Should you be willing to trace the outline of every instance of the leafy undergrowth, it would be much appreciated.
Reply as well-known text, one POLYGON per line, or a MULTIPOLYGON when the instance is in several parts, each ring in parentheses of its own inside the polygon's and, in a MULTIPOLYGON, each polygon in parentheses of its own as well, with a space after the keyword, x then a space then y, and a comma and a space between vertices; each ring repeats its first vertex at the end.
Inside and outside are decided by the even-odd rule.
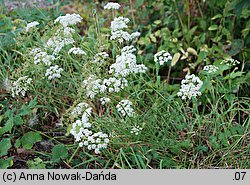
POLYGON ((152 169, 213 168, 250 168, 250 112, 249 83, 250 79, 249 66, 249 25, 247 21, 249 14, 249 3, 232 1, 224 2, 215 6, 202 1, 181 1, 148 2, 140 1, 130 4, 124 1, 119 5, 113 5, 114 10, 109 10, 105 3, 89 2, 83 5, 78 1, 68 5, 66 1, 50 6, 47 10, 39 8, 23 8, 10 11, 2 11, 1 18, 2 29, 0 59, 0 130, 0 168, 48 168, 126 168, 152 169))

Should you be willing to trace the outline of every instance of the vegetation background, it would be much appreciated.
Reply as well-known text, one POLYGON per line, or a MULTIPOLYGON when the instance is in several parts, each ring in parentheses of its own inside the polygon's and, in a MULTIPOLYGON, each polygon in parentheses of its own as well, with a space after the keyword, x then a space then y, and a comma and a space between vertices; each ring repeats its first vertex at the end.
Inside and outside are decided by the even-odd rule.
MULTIPOLYGON (((125 95, 135 103, 138 116, 132 119, 128 118, 121 118, 118 112, 111 106, 112 114, 105 112, 99 104, 92 103, 95 110, 95 118, 94 123, 109 133, 115 132, 115 136, 111 140, 107 149, 98 155, 78 147, 68 130, 67 114, 70 109, 80 97, 78 93, 79 83, 83 80, 82 73, 92 73, 91 70, 83 72, 84 66, 74 59, 72 65, 64 64, 69 72, 60 83, 48 83, 37 74, 33 74, 34 66, 27 67, 25 55, 30 47, 34 46, 33 40, 38 36, 34 34, 28 38, 20 36, 22 31, 28 22, 36 21, 40 23, 38 32, 42 34, 50 29, 53 22, 58 16, 68 13, 77 13, 83 17, 82 23, 77 25, 81 38, 85 39, 84 43, 93 51, 98 51, 97 42, 106 42, 100 33, 108 34, 111 18, 109 11, 103 11, 103 7, 108 1, 92 1, 88 0, 68 1, 39 0, 29 1, 13 1, 7 0, 1 2, 0 13, 0 162, 0 168, 136 168, 144 169, 151 168, 165 169, 174 168, 250 168, 250 71, 250 0, 157 0, 153 1, 139 0, 116 1, 122 5, 118 15, 130 18, 130 30, 142 32, 136 43, 137 53, 137 61, 146 65, 148 69, 146 74, 131 77, 131 84, 115 98, 125 95), (24 67, 29 70, 25 72, 36 79, 29 93, 24 97, 13 98, 4 85, 6 78, 17 78, 24 67), (176 95, 180 88, 181 81, 188 72, 199 76, 203 80, 202 97, 184 102, 176 95), (219 66, 221 61, 226 58, 233 58, 241 62, 235 68, 222 65, 217 75, 208 75, 202 72, 203 66, 212 64, 219 66), (157 75, 154 59, 154 54, 163 49, 169 52, 174 56, 174 61, 161 67, 157 75), (137 135, 129 133, 135 123, 144 129, 137 135), (101 29, 97 33, 96 28, 101 29)), ((108 50, 112 53, 112 45, 108 45, 108 50)))

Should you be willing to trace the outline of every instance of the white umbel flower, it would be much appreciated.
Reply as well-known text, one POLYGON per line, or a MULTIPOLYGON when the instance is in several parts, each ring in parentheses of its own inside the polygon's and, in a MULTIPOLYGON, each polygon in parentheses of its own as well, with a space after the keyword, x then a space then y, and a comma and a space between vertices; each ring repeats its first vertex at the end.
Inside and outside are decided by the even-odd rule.
POLYGON ((172 56, 169 54, 171 53, 169 53, 164 50, 163 50, 159 52, 154 55, 154 60, 155 62, 161 64, 159 65, 163 65, 169 61, 173 60, 172 59, 172 56))
POLYGON ((123 100, 119 102, 116 107, 119 113, 120 112, 125 118, 126 114, 129 118, 130 117, 134 116, 135 113, 133 108, 132 107, 132 102, 128 100, 123 100))
POLYGON ((28 32, 30 28, 35 27, 40 24, 36 21, 33 22, 29 23, 28 23, 26 27, 26 32, 28 32))
POLYGON ((45 52, 39 52, 35 54, 34 59, 34 64, 37 64, 41 62, 46 65, 49 66, 51 65, 52 61, 56 60, 55 59, 54 55, 50 55, 45 52))
POLYGON ((219 68, 213 65, 206 65, 208 66, 204 66, 203 70, 209 73, 213 73, 217 71, 219 68))
POLYGON ((121 51, 121 55, 118 55, 116 59, 116 62, 110 66, 109 73, 115 73, 113 74, 117 77, 122 76, 120 77, 125 77, 132 73, 145 73, 147 69, 145 65, 142 64, 138 65, 136 63, 136 56, 132 53, 137 50, 132 46, 124 46, 121 51))
POLYGON ((96 94, 103 93, 106 91, 107 87, 103 84, 102 85, 102 80, 100 79, 95 79, 97 78, 93 75, 91 75, 85 80, 84 80, 82 84, 84 88, 85 88, 87 92, 87 96, 92 99, 94 98, 96 94))
POLYGON ((125 41, 130 41, 132 39, 131 35, 127 32, 122 30, 118 30, 118 31, 111 32, 111 35, 110 40, 116 40, 120 43, 123 43, 125 41))
POLYGON ((109 9, 107 10, 113 9, 118 10, 120 8, 120 4, 112 2, 107 3, 104 7, 104 9, 109 9))
POLYGON ((139 133, 142 129, 142 128, 138 126, 134 126, 131 130, 130 133, 133 134, 138 135, 139 133))
POLYGON ((88 114, 91 114, 91 108, 87 103, 83 102, 78 104, 77 105, 72 111, 71 114, 73 117, 76 117, 83 114, 85 110, 88 114))
POLYGON ((111 98, 103 97, 99 99, 101 100, 100 101, 102 105, 108 104, 111 100, 109 99, 111 98))
POLYGON ((124 78, 119 78, 111 77, 107 79, 104 79, 103 81, 103 85, 106 87, 106 91, 110 92, 108 93, 113 93, 113 92, 117 93, 121 91, 123 89, 128 86, 128 81, 124 78))
POLYGON ((113 32, 121 30, 125 28, 128 28, 127 23, 129 23, 130 20, 127 18, 121 17, 117 17, 119 18, 114 18, 114 19, 111 23, 111 31, 113 32))
POLYGON ((59 35, 57 35, 52 37, 46 42, 45 47, 48 48, 49 48, 55 52, 52 52, 56 55, 58 54, 65 45, 73 44, 75 42, 73 38, 71 37, 66 37, 64 38, 59 35))
POLYGON ((240 62, 239 61, 232 58, 226 58, 228 59, 224 59, 220 64, 225 64, 229 66, 234 66, 238 64, 240 64, 240 62))
POLYGON ((54 65, 56 66, 51 66, 50 68, 46 70, 46 72, 45 76, 48 76, 48 79, 51 80, 56 78, 60 78, 61 77, 61 73, 63 70, 61 67, 60 69, 58 65, 54 65))
POLYGON ((139 37, 140 37, 141 33, 139 32, 135 32, 131 34, 131 39, 135 39, 139 37))
POLYGON ((71 53, 79 55, 86 55, 85 51, 84 51, 80 48, 75 47, 71 48, 68 52, 68 54, 72 54, 71 53))
POLYGON ((55 23, 59 22, 63 27, 67 27, 72 25, 76 25, 76 24, 81 22, 82 18, 79 14, 75 14, 76 13, 72 14, 67 14, 64 16, 59 16, 55 21, 55 23))
POLYGON ((180 99, 186 100, 187 98, 190 99, 193 97, 196 97, 201 95, 201 92, 199 92, 200 88, 202 87, 203 83, 200 79, 193 74, 191 75, 187 75, 186 74, 185 79, 182 80, 181 85, 181 90, 176 94, 182 98, 180 99))
POLYGON ((12 97, 15 97, 21 95, 21 96, 25 96, 26 93, 29 89, 29 87, 32 81, 32 79, 27 76, 23 76, 23 77, 18 78, 18 80, 14 81, 12 85, 11 83, 9 88, 12 94, 12 97))

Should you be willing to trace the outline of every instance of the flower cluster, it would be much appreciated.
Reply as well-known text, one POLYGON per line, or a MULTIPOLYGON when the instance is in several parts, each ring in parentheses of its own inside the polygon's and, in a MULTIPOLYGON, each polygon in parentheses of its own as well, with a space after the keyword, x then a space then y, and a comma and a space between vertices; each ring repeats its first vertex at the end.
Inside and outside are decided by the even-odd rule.
POLYGON ((129 23, 130 20, 127 18, 121 17, 117 17, 119 18, 114 18, 114 19, 111 23, 111 31, 113 32, 117 32, 115 31, 121 30, 125 28, 128 28, 127 23, 129 23))
POLYGON ((73 13, 75 14, 66 14, 65 16, 61 16, 56 19, 55 22, 56 23, 58 22, 65 28, 72 25, 76 25, 76 24, 81 22, 82 18, 79 14, 77 14, 73 13))
POLYGON ((240 64, 240 62, 232 58, 228 58, 228 59, 221 60, 223 61, 219 64, 225 64, 229 66, 234 66, 238 64, 240 64))
POLYGON ((104 78, 103 83, 107 88, 107 92, 111 93, 115 92, 116 93, 121 91, 121 89, 123 89, 128 86, 128 81, 124 78, 119 78, 111 77, 107 79, 105 79, 104 78))
POLYGON ((100 63, 104 62, 105 59, 109 57, 108 53, 104 52, 99 52, 101 53, 97 53, 94 57, 93 61, 91 62, 96 63, 100 63))
POLYGON ((35 48, 31 50, 30 55, 33 55, 34 57, 34 64, 37 64, 41 62, 45 65, 48 66, 52 65, 51 64, 55 59, 54 55, 50 55, 46 52, 43 52, 40 48, 35 48))
MULTIPOLYGON (((59 22, 62 26, 58 28, 58 29, 51 38, 48 39, 41 48, 35 48, 31 50, 30 54, 33 58, 34 60, 34 64, 42 63, 46 66, 51 66, 53 62, 59 58, 58 56, 63 47, 67 45, 72 45, 76 42, 73 38, 73 33, 75 33, 75 29, 68 27, 78 23, 81 22, 82 18, 80 15, 76 14, 66 14, 65 16, 61 16, 57 18, 54 22, 57 23, 59 22), (53 51, 52 55, 51 51, 53 51)), ((46 73, 45 76, 48 76, 49 81, 50 80, 56 78, 60 78, 61 74, 60 73, 64 70, 57 65, 51 67, 46 69, 46 73)), ((86 55, 86 53, 81 49, 73 46, 68 52, 69 53, 86 55)))
POLYGON ((194 74, 190 75, 187 74, 183 80, 181 82, 181 88, 179 92, 176 94, 179 96, 184 100, 188 99, 186 98, 191 99, 192 97, 196 97, 201 95, 201 92, 199 92, 200 88, 202 87, 203 83, 199 78, 200 77, 196 77, 194 74))
POLYGON ((96 79, 96 76, 92 75, 90 75, 87 79, 83 81, 82 86, 83 84, 83 88, 85 88, 87 92, 87 96, 91 98, 92 99, 94 98, 96 94, 103 93, 106 91, 107 87, 103 84, 102 85, 102 80, 100 79, 96 79))
POLYGON ((104 7, 104 9, 108 9, 108 10, 112 9, 116 9, 116 10, 120 8, 120 4, 112 2, 107 3, 104 7))
POLYGON ((121 100, 117 105, 116 107, 119 113, 120 112, 125 118, 126 114, 129 118, 130 117, 134 116, 135 113, 133 108, 132 107, 132 102, 128 100, 121 100))
POLYGON ((116 62, 110 66, 110 67, 109 73, 112 74, 113 72, 116 77, 122 76, 120 77, 125 77, 132 73, 145 73, 147 69, 147 67, 146 66, 142 64, 138 65, 136 63, 136 56, 131 52, 134 52, 136 49, 132 46, 125 46, 121 51, 121 55, 118 55, 116 58, 116 62))
POLYGON ((87 103, 83 102, 81 103, 80 103, 72 110, 71 114, 73 117, 77 117, 84 114, 85 116, 85 113, 89 115, 91 114, 92 109, 87 103))
POLYGON ((207 73, 212 73, 216 72, 219 68, 213 65, 207 65, 209 66, 204 66, 203 70, 209 72, 207 73))
POLYGON ((139 133, 142 129, 142 128, 138 126, 134 126, 131 130, 130 133, 133 134, 138 135, 139 133))
POLYGON ((100 101, 102 105, 108 104, 111 100, 109 99, 111 98, 103 97, 99 99, 101 100, 100 101))
POLYGON ((36 21, 33 22, 29 23, 28 23, 26 27, 26 32, 28 32, 30 28, 34 27, 40 24, 36 21))
POLYGON ((86 55, 85 51, 84 51, 80 48, 75 47, 71 48, 68 52, 69 55, 71 53, 81 55, 86 55))
POLYGON ((51 80, 56 78, 60 78, 61 77, 61 73, 63 70, 61 67, 60 69, 58 65, 54 65, 56 66, 51 66, 50 68, 46 70, 46 72, 45 76, 48 76, 48 79, 51 80))
POLYGON ((113 92, 119 92, 120 90, 125 88, 128 84, 127 80, 124 78, 119 78, 111 77, 107 79, 102 80, 100 79, 95 79, 97 78, 93 75, 91 75, 85 80, 84 80, 82 84, 84 89, 86 89, 87 93, 86 95, 92 99, 98 94, 102 94, 106 92, 112 93, 113 92))
POLYGON ((169 54, 171 53, 169 53, 164 50, 163 50, 159 52, 154 55, 154 60, 155 62, 161 64, 159 65, 163 65, 169 61, 173 60, 172 59, 172 56, 169 54))
POLYGON ((72 116, 77 119, 72 125, 70 132, 74 137, 76 142, 79 142, 79 146, 81 147, 85 146, 89 150, 94 150, 95 154, 99 154, 101 149, 105 149, 106 148, 108 143, 109 143, 108 135, 101 132, 93 133, 92 129, 91 131, 92 125, 89 121, 92 111, 92 109, 87 103, 83 102, 81 103, 80 103, 75 107, 71 113, 72 116), (78 118, 81 117, 81 120, 78 118))
POLYGON ((32 79, 27 76, 24 76, 17 79, 17 80, 12 83, 8 84, 10 85, 9 90, 11 91, 12 95, 12 97, 19 96, 19 95, 24 96, 25 96, 27 90, 28 92, 29 88, 30 83, 31 85, 32 79))
POLYGON ((49 39, 48 40, 45 45, 45 49, 46 48, 50 50, 52 50, 54 55, 58 55, 58 54, 64 46, 72 44, 75 42, 73 38, 69 35, 66 36, 68 37, 66 37, 59 35, 55 35, 57 36, 54 36, 49 39))
POLYGON ((139 32, 135 32, 131 34, 130 34, 122 29, 124 29, 128 28, 127 24, 128 24, 130 20, 128 18, 120 17, 116 17, 111 23, 111 35, 110 39, 113 40, 118 40, 119 43, 123 43, 125 41, 129 41, 134 39, 140 36, 140 34, 139 32))

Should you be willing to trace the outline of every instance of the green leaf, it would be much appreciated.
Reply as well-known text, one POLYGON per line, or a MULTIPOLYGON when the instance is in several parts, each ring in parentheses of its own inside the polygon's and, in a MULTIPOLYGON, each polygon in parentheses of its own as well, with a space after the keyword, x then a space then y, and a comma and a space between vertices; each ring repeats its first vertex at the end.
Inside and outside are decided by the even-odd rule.
POLYGON ((4 115, 0 115, 0 124, 4 118, 4 115))
POLYGON ((241 39, 236 39, 232 41, 231 46, 231 50, 227 53, 231 56, 233 56, 239 53, 240 53, 244 46, 244 41, 241 39))
POLYGON ((0 143, 0 157, 8 154, 8 150, 10 149, 12 145, 11 146, 11 142, 9 138, 4 138, 0 143))
POLYGON ((180 53, 175 53, 171 62, 171 66, 175 66, 175 65, 178 61, 180 59, 181 55, 180 53))
POLYGON ((210 19, 213 20, 223 17, 222 16, 221 14, 220 14, 219 14, 215 15, 215 16, 210 19))
POLYGON ((32 111, 27 105, 23 105, 21 108, 20 112, 18 114, 21 116, 23 116, 31 114, 32 111))
POLYGON ((198 58, 195 64, 199 64, 200 63, 206 58, 207 54, 207 52, 205 51, 200 51, 198 57, 198 58))
POLYGON ((161 24, 162 21, 161 20, 157 20, 153 22, 155 23, 154 24, 158 25, 161 24))
POLYGON ((27 133, 23 136, 22 136, 21 140, 22 146, 26 149, 31 149, 35 143, 41 141, 42 139, 41 135, 38 133, 31 131, 27 133))
POLYGON ((28 160, 27 163, 26 163, 29 169, 45 169, 46 167, 47 166, 43 163, 42 159, 38 158, 36 158, 32 161, 33 160, 28 160))
POLYGON ((190 47, 188 49, 187 47, 187 52, 197 56, 198 55, 195 49, 190 47))
POLYGON ((21 140, 18 138, 15 142, 15 147, 18 148, 21 146, 21 140))
POLYGON ((220 148, 220 144, 217 142, 217 138, 214 136, 210 136, 209 138, 209 142, 212 148, 215 149, 219 149, 220 148))
POLYGON ((7 169, 7 168, 12 166, 13 164, 13 157, 9 157, 11 158, 4 159, 0 159, 0 169, 7 169))
POLYGON ((136 9, 140 7, 144 2, 144 0, 137 0, 136 3, 135 7, 136 9))
POLYGON ((211 25, 208 29, 208 30, 213 31, 218 29, 218 26, 216 25, 211 25))
POLYGON ((53 147, 52 152, 53 157, 52 155, 52 157, 53 161, 58 162, 61 160, 59 159, 63 159, 63 160, 67 158, 68 156, 68 152, 65 146, 66 145, 61 144, 59 145, 57 145, 53 147))
POLYGON ((37 104, 38 103, 36 98, 34 99, 33 99, 29 102, 28 107, 31 108, 35 108, 37 104))
POLYGON ((13 123, 14 121, 14 125, 22 125, 24 122, 21 116, 20 115, 16 115, 14 118, 13 123))
POLYGON ((230 73, 225 77, 223 78, 226 79, 233 79, 240 76, 243 76, 241 75, 245 73, 243 72, 237 71, 239 72, 234 72, 230 73))
POLYGON ((13 127, 13 123, 14 125, 13 121, 13 117, 11 116, 7 121, 4 127, 0 127, 0 136, 7 132, 11 132, 11 131, 13 127))

